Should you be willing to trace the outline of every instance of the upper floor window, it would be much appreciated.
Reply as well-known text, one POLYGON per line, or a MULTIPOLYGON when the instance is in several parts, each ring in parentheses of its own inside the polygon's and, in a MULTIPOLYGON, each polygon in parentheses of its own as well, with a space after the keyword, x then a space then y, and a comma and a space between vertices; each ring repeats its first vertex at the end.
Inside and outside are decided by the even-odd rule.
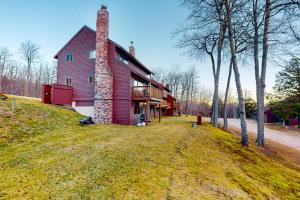
POLYGON ((66 56, 66 61, 69 62, 73 61, 73 55, 70 53, 69 52, 66 56))
POLYGON ((119 60, 128 65, 128 60, 124 55, 120 54, 119 60))
POLYGON ((89 59, 95 59, 96 57, 96 51, 94 50, 90 51, 89 52, 89 59))
POLYGON ((72 86, 72 78, 66 78, 65 81, 67 86, 72 86))
POLYGON ((90 85, 94 85, 95 81, 95 76, 89 76, 89 79, 88 80, 90 85))

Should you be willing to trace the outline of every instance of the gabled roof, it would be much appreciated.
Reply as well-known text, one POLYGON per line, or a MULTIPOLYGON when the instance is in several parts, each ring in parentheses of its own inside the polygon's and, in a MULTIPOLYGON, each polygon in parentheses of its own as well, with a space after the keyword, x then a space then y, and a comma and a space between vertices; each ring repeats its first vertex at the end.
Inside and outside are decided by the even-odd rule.
POLYGON ((151 71, 146 67, 138 60, 132 55, 124 48, 120 45, 113 41, 109 39, 109 43, 110 42, 112 43, 124 53, 134 62, 142 69, 146 72, 150 74, 155 74, 151 71))
MULTIPOLYGON (((138 65, 141 69, 150 74, 155 74, 145 66, 138 60, 133 56, 124 48, 120 45, 113 41, 109 39, 109 42, 112 43, 124 53, 134 62, 138 65)), ((89 27, 85 25, 64 45, 54 57, 56 59, 57 59, 59 54, 72 40, 84 30, 86 29, 96 34, 96 31, 89 27)))
POLYGON ((54 58, 57 59, 58 57, 58 56, 65 47, 78 35, 84 30, 86 29, 96 34, 96 31, 85 25, 70 39, 56 54, 55 54, 54 58))

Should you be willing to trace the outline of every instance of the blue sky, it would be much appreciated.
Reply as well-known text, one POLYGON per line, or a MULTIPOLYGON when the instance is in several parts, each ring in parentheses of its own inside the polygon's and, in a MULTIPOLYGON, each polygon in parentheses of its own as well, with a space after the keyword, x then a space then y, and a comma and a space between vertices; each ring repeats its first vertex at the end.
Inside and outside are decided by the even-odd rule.
MULTIPOLYGON (((24 40, 29 40, 41 46, 41 54, 44 61, 51 62, 55 53, 84 25, 88 26, 95 29, 96 12, 100 8, 101 4, 107 5, 110 16, 110 38, 127 49, 131 41, 134 41, 136 49, 136 55, 138 59, 151 69, 162 68, 169 68, 176 64, 180 64, 183 68, 191 65, 195 65, 199 71, 200 83, 205 85, 210 88, 213 88, 213 81, 212 72, 210 64, 207 60, 201 60, 193 59, 184 54, 184 50, 175 47, 176 40, 172 38, 172 32, 180 22, 184 22, 188 13, 186 9, 182 8, 177 0, 25 0, 1 0, 0 3, 1 10, 0 15, 0 46, 5 46, 9 48, 12 53, 17 54, 20 45, 24 40)), ((241 68, 242 86, 250 90, 255 94, 254 70, 250 66, 241 68)), ((267 90, 270 90, 274 84, 276 68, 270 66, 268 71, 267 84, 267 90)), ((221 71, 220 90, 224 91, 226 83, 228 70, 228 66, 226 63, 221 71)), ((234 86, 232 83, 232 90, 235 91, 234 86)))

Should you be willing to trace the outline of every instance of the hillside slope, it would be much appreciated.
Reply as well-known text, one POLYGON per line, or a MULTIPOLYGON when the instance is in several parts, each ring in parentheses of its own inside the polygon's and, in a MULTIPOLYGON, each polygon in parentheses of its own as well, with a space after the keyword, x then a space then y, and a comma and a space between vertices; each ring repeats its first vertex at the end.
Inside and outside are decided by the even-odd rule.
POLYGON ((42 104, 39 99, 35 98, 29 98, 14 96, 10 96, 8 101, 0 101, 0 144, 7 141, 23 140, 29 137, 40 134, 50 132, 58 128, 62 129, 72 127, 77 124, 80 117, 81 116, 77 113, 69 110, 65 108, 59 107, 54 107, 50 105, 42 104), (12 98, 15 98, 15 107, 14 112, 11 111, 12 98))
MULTIPOLYGON (((242 148, 238 138, 231 134, 212 127, 208 124, 194 128, 190 127, 193 117, 183 117, 163 118, 161 123, 155 122, 148 127, 139 127, 115 125, 79 126, 78 121, 80 116, 74 112, 66 109, 42 104, 35 100, 17 99, 18 113, 7 116, 0 115, 1 129, 1 134, 6 135, 9 140, 3 141, 0 147, 0 199, 46 199, 50 198, 59 199, 300 199, 300 169, 275 154, 266 155, 254 146, 247 148, 242 148), (18 119, 13 122, 8 119, 18 119)), ((2 113, 8 113, 8 103, 1 102, 2 113)))

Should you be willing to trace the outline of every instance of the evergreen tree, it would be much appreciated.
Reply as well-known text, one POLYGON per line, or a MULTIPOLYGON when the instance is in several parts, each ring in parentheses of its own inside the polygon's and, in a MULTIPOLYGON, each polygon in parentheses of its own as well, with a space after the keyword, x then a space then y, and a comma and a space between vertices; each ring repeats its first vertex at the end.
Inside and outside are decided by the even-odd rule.
POLYGON ((298 58, 293 58, 289 63, 289 64, 285 66, 283 70, 279 72, 276 76, 276 82, 275 89, 278 94, 279 95, 284 98, 285 96, 285 98, 293 96, 300 96, 300 59, 298 58))
POLYGON ((276 81, 275 90, 279 100, 271 102, 272 109, 273 113, 284 120, 288 120, 288 119, 298 117, 298 127, 300 128, 300 58, 292 58, 289 64, 284 67, 276 76, 276 81))

